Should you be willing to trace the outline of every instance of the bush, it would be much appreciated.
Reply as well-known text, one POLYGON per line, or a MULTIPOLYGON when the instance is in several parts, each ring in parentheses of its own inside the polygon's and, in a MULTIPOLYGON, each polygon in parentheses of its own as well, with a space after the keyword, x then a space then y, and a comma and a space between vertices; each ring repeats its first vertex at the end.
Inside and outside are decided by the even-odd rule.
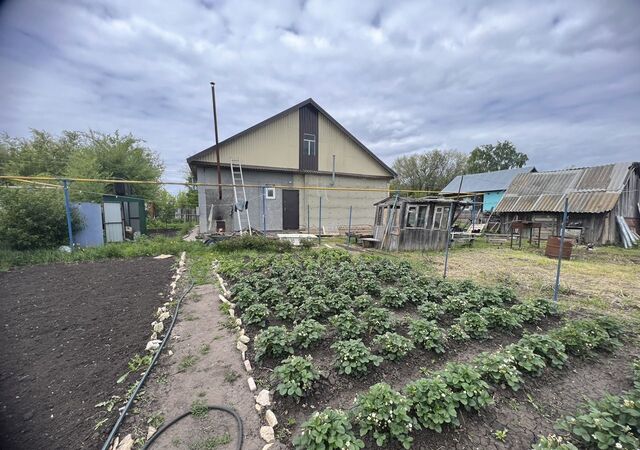
POLYGON ((353 340, 339 341, 333 344, 331 348, 335 350, 337 354, 335 365, 340 374, 355 375, 361 375, 366 374, 371 364, 377 366, 384 360, 380 357, 372 354, 370 351, 360 339, 351 339, 353 340))
POLYGON ((293 337, 284 326, 271 326, 260 332, 256 337, 254 342, 255 356, 258 361, 265 356, 275 357, 276 358, 286 356, 293 353, 293 349, 292 345, 293 337))
POLYGON ((484 318, 488 320, 488 326, 491 328, 498 328, 508 330, 516 329, 521 327, 521 318, 515 313, 509 310, 499 306, 483 307, 480 312, 484 318))
POLYGON ((409 321, 409 335, 413 341, 428 350, 432 350, 437 353, 445 353, 444 345, 446 341, 446 338, 442 329, 438 327, 436 322, 432 320, 420 319, 409 321))
POLYGON ((364 444, 362 440, 358 439, 352 431, 351 424, 346 413, 340 410, 336 410, 328 408, 321 412, 315 412, 307 421, 302 424, 302 429, 301 433, 294 441, 297 450, 359 450, 364 448, 364 444))
POLYGON ((305 358, 297 356, 290 356, 274 369, 273 378, 279 383, 276 387, 277 392, 282 396, 289 396, 298 400, 304 396, 313 387, 313 383, 321 377, 318 372, 314 367, 310 356, 305 358))
POLYGON ((552 367, 559 368, 563 367, 567 359, 567 355, 565 352, 565 346, 558 340, 547 335, 533 334, 527 334, 520 339, 519 344, 530 348, 537 354, 544 358, 552 367))
POLYGON ((382 290, 381 301, 382 305, 388 307, 396 308, 400 308, 404 306, 407 302, 407 298, 405 294, 401 291, 394 287, 390 287, 382 290))
POLYGON ((488 333, 488 322, 481 314, 473 312, 466 312, 456 319, 456 323, 460 326, 465 333, 474 338, 480 338, 485 337, 488 333))
POLYGON ((482 375, 484 379, 491 383, 500 385, 504 388, 506 384, 515 391, 519 389, 523 381, 522 377, 522 373, 518 370, 514 356, 508 352, 504 351, 491 354, 487 353, 483 353, 475 360, 479 371, 482 375))
POLYGON ((243 322, 246 324, 253 324, 262 326, 266 325, 266 320, 269 314, 269 309, 267 305, 262 303, 257 303, 250 306, 246 309, 242 315, 243 322))
MULTIPOLYGON (((16 250, 23 250, 45 248, 54 248, 64 244, 68 244, 68 235, 65 206, 62 189, 37 189, 19 188, 17 189, 1 189, 0 198, 0 238, 3 243, 16 250)), ((81 217, 77 211, 72 209, 72 226, 75 232, 80 230, 83 225, 81 217)))
POLYGON ((391 332, 387 332, 382 335, 376 336, 374 340, 373 339, 374 344, 380 348, 380 352, 388 359, 393 361, 401 359, 414 349, 414 346, 411 340, 396 333, 391 332))
POLYGON ((276 239, 263 236, 244 234, 241 236, 237 236, 217 242, 212 246, 217 250, 221 252, 232 252, 244 250, 252 250, 260 252, 272 252, 281 253, 290 252, 293 248, 291 242, 287 241, 283 241, 276 239))
POLYGON ((338 335, 342 339, 352 339, 357 338, 364 332, 366 325, 363 321, 358 318, 350 311, 346 311, 342 313, 334 316, 329 319, 330 323, 334 326, 338 335))
POLYGON ((379 383, 370 387, 368 392, 357 395, 354 411, 354 417, 360 428, 361 437, 371 432, 379 448, 385 445, 389 439, 397 439, 405 449, 409 449, 413 440, 409 435, 413 427, 413 422, 408 414, 410 407, 408 399, 385 383, 379 383))
POLYGON ((367 325, 369 331, 372 332, 381 332, 380 333, 393 328, 395 324, 390 312, 388 309, 379 307, 371 307, 362 312, 363 318, 367 325))
POLYGON ((322 339, 327 328, 312 318, 303 320, 293 328, 293 334, 295 343, 301 348, 306 349, 322 339))
POLYGON ((469 364, 453 363, 448 363, 440 373, 441 376, 453 393, 455 400, 467 410, 478 410, 490 404, 492 400, 488 390, 489 386, 482 378, 482 374, 476 369, 469 364))
POLYGON ((406 386, 404 391, 406 396, 410 403, 412 416, 416 418, 417 426, 418 429, 425 428, 438 432, 442 432, 442 426, 446 424, 458 425, 457 412, 458 403, 452 391, 439 374, 433 377, 420 379, 411 383, 406 386))

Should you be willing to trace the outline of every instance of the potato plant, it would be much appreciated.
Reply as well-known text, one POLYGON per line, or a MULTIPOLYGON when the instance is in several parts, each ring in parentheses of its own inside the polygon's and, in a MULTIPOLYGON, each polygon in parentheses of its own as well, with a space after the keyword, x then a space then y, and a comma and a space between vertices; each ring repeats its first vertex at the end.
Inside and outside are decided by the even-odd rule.
POLYGON ((383 290, 381 296, 381 304, 386 307, 396 308, 400 308, 404 306, 407 302, 407 296, 400 290, 394 287, 390 287, 383 290))
POLYGON ((474 360, 479 372, 486 381, 503 387, 507 386, 516 391, 520 388, 523 381, 522 374, 517 366, 514 356, 505 351, 494 353, 482 353, 474 360))
POLYGON ((329 320, 331 324, 335 329, 340 339, 354 339, 360 337, 364 332, 366 328, 366 323, 360 319, 351 311, 346 311, 342 313, 332 316, 329 320))
POLYGON ((281 301, 276 304, 274 309, 276 317, 282 320, 287 321, 292 321, 296 317, 297 311, 297 307, 291 303, 287 301, 281 301))
POLYGON ((439 318, 444 314, 444 310, 443 306, 437 303, 429 301, 426 301, 419 305, 417 309, 420 316, 425 319, 430 320, 434 320, 439 318))
POLYGON ((456 323, 461 327, 463 331, 473 338, 482 338, 487 336, 488 332, 488 321, 481 314, 474 312, 465 312, 456 319, 456 323))
POLYGON ((469 364, 453 363, 448 363, 443 370, 439 372, 442 378, 453 393, 455 400, 468 411, 473 410, 478 410, 490 404, 492 400, 488 390, 489 386, 482 378, 482 374, 475 368, 469 364))
POLYGON ((321 412, 314 412, 308 420, 302 424, 302 430, 300 434, 294 441, 295 448, 298 450, 359 450, 364 448, 364 442, 356 436, 352 429, 348 416, 344 411, 327 408, 321 412))
POLYGON ((373 341, 375 345, 379 348, 380 353, 387 359, 393 361, 401 359, 407 355, 410 351, 414 349, 414 345, 411 340, 403 336, 393 332, 387 332, 383 334, 376 336, 373 341))
POLYGON ((294 327, 292 331, 294 343, 301 348, 306 349, 323 339, 326 329, 326 327, 314 319, 306 319, 301 321, 296 325, 294 327))
POLYGON ((411 414, 416 420, 417 429, 425 428, 438 432, 442 432, 443 425, 458 425, 457 409, 459 405, 451 389, 440 375, 436 375, 431 378, 425 378, 419 379, 407 385, 404 390, 405 395, 409 401, 411 414))
POLYGON ((290 356, 274 369, 273 378, 277 382, 276 391, 282 396, 288 396, 298 400, 303 397, 306 393, 312 389, 314 382, 320 378, 318 371, 314 368, 311 357, 290 356))
POLYGON ((252 305, 245 309, 242 315, 242 319, 245 324, 261 325, 262 326, 266 325, 267 319, 269 315, 269 309, 267 305, 263 303, 257 303, 252 305))
POLYGON ((390 330, 395 326, 395 322, 391 315, 390 311, 388 309, 379 307, 371 307, 362 312, 362 316, 367 325, 368 331, 380 333, 385 331, 390 330))
POLYGON ((359 376, 367 373, 371 365, 377 366, 382 362, 383 358, 379 356, 372 354, 369 348, 359 339, 351 339, 353 340, 339 341, 330 346, 336 353, 335 365, 339 373, 348 375, 359 376))
POLYGON ((254 345, 256 359, 259 360, 266 356, 276 358, 288 356, 288 355, 293 353, 293 337, 284 326, 271 326, 260 332, 255 338, 254 345))
POLYGON ((519 344, 529 347, 531 349, 537 354, 544 358, 547 363, 553 367, 562 369, 568 357, 565 351, 565 346, 558 340, 547 335, 535 334, 527 334, 520 339, 519 344))
POLYGON ((487 320, 489 328, 497 328, 505 330, 513 330, 521 328, 521 318, 515 313, 508 309, 506 309, 500 306, 490 306, 488 307, 484 307, 480 310, 480 314, 487 320))
POLYGON ((409 335, 413 341, 413 342, 427 350, 431 350, 437 353, 445 353, 444 345, 446 341, 446 337, 442 329, 438 327, 437 323, 434 320, 418 319, 409 321, 409 335))
POLYGON ((541 374, 543 370, 546 366, 544 358, 538 354, 531 348, 521 343, 516 344, 511 344, 505 348, 505 352, 512 356, 518 369, 523 372, 533 376, 537 376, 541 374))

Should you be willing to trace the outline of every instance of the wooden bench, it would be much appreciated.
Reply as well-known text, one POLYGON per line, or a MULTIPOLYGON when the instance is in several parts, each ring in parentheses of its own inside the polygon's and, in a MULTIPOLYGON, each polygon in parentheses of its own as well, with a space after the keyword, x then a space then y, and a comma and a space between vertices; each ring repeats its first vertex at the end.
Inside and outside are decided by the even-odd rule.
POLYGON ((352 225, 349 233, 349 226, 338 226, 338 231, 340 235, 344 235, 348 237, 349 243, 352 236, 353 238, 354 236, 356 244, 360 240, 367 238, 373 238, 373 229, 372 225, 352 225))
POLYGON ((360 241, 361 242, 363 247, 366 248, 368 247, 373 248, 381 241, 379 240, 374 238, 370 238, 366 237, 368 238, 361 238, 360 241))
POLYGON ((474 241, 477 235, 477 234, 468 233, 464 232, 453 232, 451 235, 453 243, 456 244, 466 244, 471 245, 474 241))

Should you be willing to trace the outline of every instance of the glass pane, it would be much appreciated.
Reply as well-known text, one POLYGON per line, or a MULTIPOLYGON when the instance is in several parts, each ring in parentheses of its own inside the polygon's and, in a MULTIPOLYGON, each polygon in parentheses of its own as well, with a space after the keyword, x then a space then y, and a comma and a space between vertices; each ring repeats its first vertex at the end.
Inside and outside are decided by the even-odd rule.
POLYGON ((406 227, 408 227, 412 228, 416 226, 416 218, 417 220, 416 207, 414 206, 408 208, 407 215, 406 227))
POLYGON ((418 213, 416 226, 419 228, 424 228, 425 226, 426 214, 427 210, 427 206, 420 206, 418 210, 418 213))

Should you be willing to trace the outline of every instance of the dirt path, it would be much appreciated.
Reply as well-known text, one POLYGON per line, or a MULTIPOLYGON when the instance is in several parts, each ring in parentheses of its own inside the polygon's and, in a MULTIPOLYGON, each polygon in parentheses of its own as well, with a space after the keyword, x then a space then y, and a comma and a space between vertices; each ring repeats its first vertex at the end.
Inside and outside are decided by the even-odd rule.
MULTIPOLYGON (((244 420, 244 449, 261 449, 264 444, 259 435, 260 423, 258 415, 254 408, 255 401, 247 386, 247 376, 239 352, 235 349, 236 344, 234 332, 226 327, 228 316, 219 311, 218 291, 211 285, 197 286, 183 301, 170 343, 164 351, 159 364, 154 370, 145 390, 145 398, 139 408, 145 411, 126 426, 127 432, 137 429, 137 438, 150 422, 169 421, 182 413, 190 410, 195 403, 206 405, 223 405, 233 407, 244 420)), ((226 413, 209 412, 205 417, 197 419, 189 417, 181 421, 159 437, 152 449, 235 449, 237 432, 234 419, 226 413)))

